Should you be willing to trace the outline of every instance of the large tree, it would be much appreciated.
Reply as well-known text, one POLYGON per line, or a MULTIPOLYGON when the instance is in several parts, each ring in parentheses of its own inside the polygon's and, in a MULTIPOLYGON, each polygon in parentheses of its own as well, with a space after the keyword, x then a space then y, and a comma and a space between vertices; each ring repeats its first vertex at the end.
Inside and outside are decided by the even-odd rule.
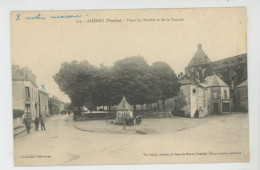
POLYGON ((151 73, 150 67, 149 66, 143 57, 139 56, 133 56, 135 57, 130 57, 117 61, 113 66, 111 71, 112 77, 111 76, 113 89, 115 97, 115 101, 119 101, 122 97, 122 95, 125 95, 127 99, 134 107, 138 104, 145 104, 145 103, 154 101, 155 99, 153 96, 152 87, 153 87, 151 83, 154 78, 154 77, 151 73))
POLYGON ((81 111, 81 107, 85 105, 86 106, 91 109, 93 106, 94 108, 93 101, 93 94, 96 84, 96 77, 98 74, 98 69, 94 66, 90 64, 86 61, 79 62, 79 64, 77 61, 73 61, 70 63, 66 62, 62 64, 60 69, 59 72, 54 75, 54 79, 58 85, 61 91, 65 93, 70 97, 72 104, 78 107, 80 112, 81 111))
POLYGON ((156 77, 160 80, 155 82, 156 84, 157 82, 157 88, 159 88, 159 89, 155 95, 156 95, 157 100, 162 100, 163 106, 163 110, 165 110, 165 100, 168 98, 170 98, 178 94, 179 90, 179 86, 178 79, 176 75, 172 69, 167 63, 163 62, 159 61, 161 62, 156 62, 151 65, 151 67, 153 75, 158 76, 156 77))
POLYGON ((163 108, 165 108, 164 103, 167 98, 169 98, 178 93, 178 84, 176 75, 169 65, 163 62, 155 62, 150 67, 142 56, 135 56, 120 60, 114 63, 114 64, 111 68, 101 65, 100 67, 96 67, 90 64, 86 61, 79 62, 73 61, 70 63, 66 62, 61 65, 59 72, 54 75, 54 79, 62 91, 66 93, 71 98, 72 105, 77 106, 80 111, 82 106, 86 106, 88 109, 92 110, 96 108, 96 106, 110 106, 118 104, 122 98, 123 94, 126 97, 130 104, 134 105, 135 109, 137 104, 146 104, 155 102, 159 100, 163 100, 163 108))

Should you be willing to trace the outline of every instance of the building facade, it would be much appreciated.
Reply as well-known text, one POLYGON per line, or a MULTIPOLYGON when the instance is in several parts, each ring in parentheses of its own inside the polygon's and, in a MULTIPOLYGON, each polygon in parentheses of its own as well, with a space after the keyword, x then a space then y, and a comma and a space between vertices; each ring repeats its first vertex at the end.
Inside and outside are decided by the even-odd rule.
POLYGON ((197 51, 194 55, 190 62, 185 69, 185 75, 181 74, 178 76, 182 80, 190 80, 198 84, 204 83, 206 78, 215 75, 219 80, 224 82, 225 86, 218 87, 214 87, 206 88, 214 93, 215 97, 211 97, 214 95, 210 93, 208 101, 210 100, 210 111, 213 111, 213 113, 224 113, 229 111, 236 110, 235 105, 237 105, 236 101, 238 93, 235 93, 235 87, 241 83, 247 80, 247 54, 243 54, 212 62, 202 49, 202 45, 199 43, 197 51), (225 96, 225 92, 228 94, 226 99, 222 97, 225 96))
POLYGON ((50 115, 49 112, 49 94, 43 91, 39 90, 38 89, 39 101, 39 115, 43 117, 45 117, 49 115, 50 115))
POLYGON ((243 82, 237 86, 236 87, 234 91, 235 95, 234 102, 234 110, 237 111, 246 111, 247 113, 248 109, 248 84, 247 80, 243 82))
POLYGON ((207 98, 208 92, 207 94, 207 89, 191 81, 182 81, 182 84, 180 88, 180 93, 176 99, 175 101, 174 114, 180 116, 188 117, 192 118, 197 117, 204 117, 208 115, 208 109, 207 98))
POLYGON ((49 99, 49 107, 50 115, 59 114, 60 112, 60 102, 58 98, 54 96, 50 98, 49 99))
POLYGON ((29 68, 21 68, 17 65, 12 65, 12 88, 13 106, 13 110, 17 109, 24 110, 24 112, 25 116, 29 116, 34 120, 36 116, 39 116, 39 108, 38 91, 38 87, 36 83, 36 77, 29 68))
POLYGON ((206 77, 204 82, 200 84, 202 86, 207 89, 207 93, 208 109, 209 115, 212 114, 225 114, 230 113, 230 89, 228 85, 216 75, 214 75, 206 77))

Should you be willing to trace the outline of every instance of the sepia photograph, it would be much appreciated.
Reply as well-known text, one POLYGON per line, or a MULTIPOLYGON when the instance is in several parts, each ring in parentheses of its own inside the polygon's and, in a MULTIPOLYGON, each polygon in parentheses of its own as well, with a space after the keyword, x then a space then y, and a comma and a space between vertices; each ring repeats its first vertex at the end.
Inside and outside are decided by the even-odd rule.
POLYGON ((10 15, 11 35, 12 103, 14 166, 110 165, 127 164, 168 164, 191 163, 228 163, 249 162, 249 116, 248 93, 247 16, 245 7, 207 8, 106 10, 12 11, 10 15))

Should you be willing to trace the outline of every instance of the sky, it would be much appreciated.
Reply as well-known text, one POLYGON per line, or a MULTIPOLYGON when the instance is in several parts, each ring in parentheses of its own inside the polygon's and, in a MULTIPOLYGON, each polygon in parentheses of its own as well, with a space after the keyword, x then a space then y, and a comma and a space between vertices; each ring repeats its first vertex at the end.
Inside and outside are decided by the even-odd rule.
POLYGON ((245 8, 205 8, 201 9, 170 9, 148 10, 117 10, 63 11, 45 11, 13 12, 11 15, 11 46, 12 64, 30 68, 35 75, 40 89, 43 83, 50 96, 54 95, 64 102, 70 102, 69 98, 61 91, 53 79, 53 75, 58 72, 63 62, 69 62, 75 60, 80 61, 85 60, 94 65, 104 64, 111 67, 115 61, 128 57, 135 56, 143 56, 149 64, 158 61, 163 61, 169 64, 176 73, 184 72, 185 68, 197 50, 197 44, 201 43, 203 51, 207 54, 209 58, 213 61, 245 53, 247 52, 246 25, 246 12, 245 8), (121 22, 83 22, 90 19, 109 20, 121 20, 121 22), (69 16, 67 15, 80 16, 82 17, 60 18, 51 19, 52 16, 69 16), (142 22, 128 22, 139 19, 142 22), (171 19, 181 19, 181 21, 171 21, 171 19), (154 21, 143 21, 143 19, 151 19, 154 21), (76 23, 76 20, 81 20, 81 23, 76 23), (26 17, 33 18, 35 19, 26 19, 26 17), (166 21, 161 21, 163 17, 166 21), (46 19, 37 19, 42 17, 46 19))

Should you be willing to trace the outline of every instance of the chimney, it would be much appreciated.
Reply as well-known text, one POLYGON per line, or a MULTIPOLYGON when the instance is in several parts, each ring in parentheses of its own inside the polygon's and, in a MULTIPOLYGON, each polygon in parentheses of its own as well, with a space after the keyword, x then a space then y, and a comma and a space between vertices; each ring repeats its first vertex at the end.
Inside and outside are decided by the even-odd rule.
POLYGON ((202 44, 198 43, 200 44, 197 45, 199 50, 200 49, 202 48, 202 44))
POLYGON ((12 65, 12 70, 18 70, 19 69, 19 65, 12 65))

